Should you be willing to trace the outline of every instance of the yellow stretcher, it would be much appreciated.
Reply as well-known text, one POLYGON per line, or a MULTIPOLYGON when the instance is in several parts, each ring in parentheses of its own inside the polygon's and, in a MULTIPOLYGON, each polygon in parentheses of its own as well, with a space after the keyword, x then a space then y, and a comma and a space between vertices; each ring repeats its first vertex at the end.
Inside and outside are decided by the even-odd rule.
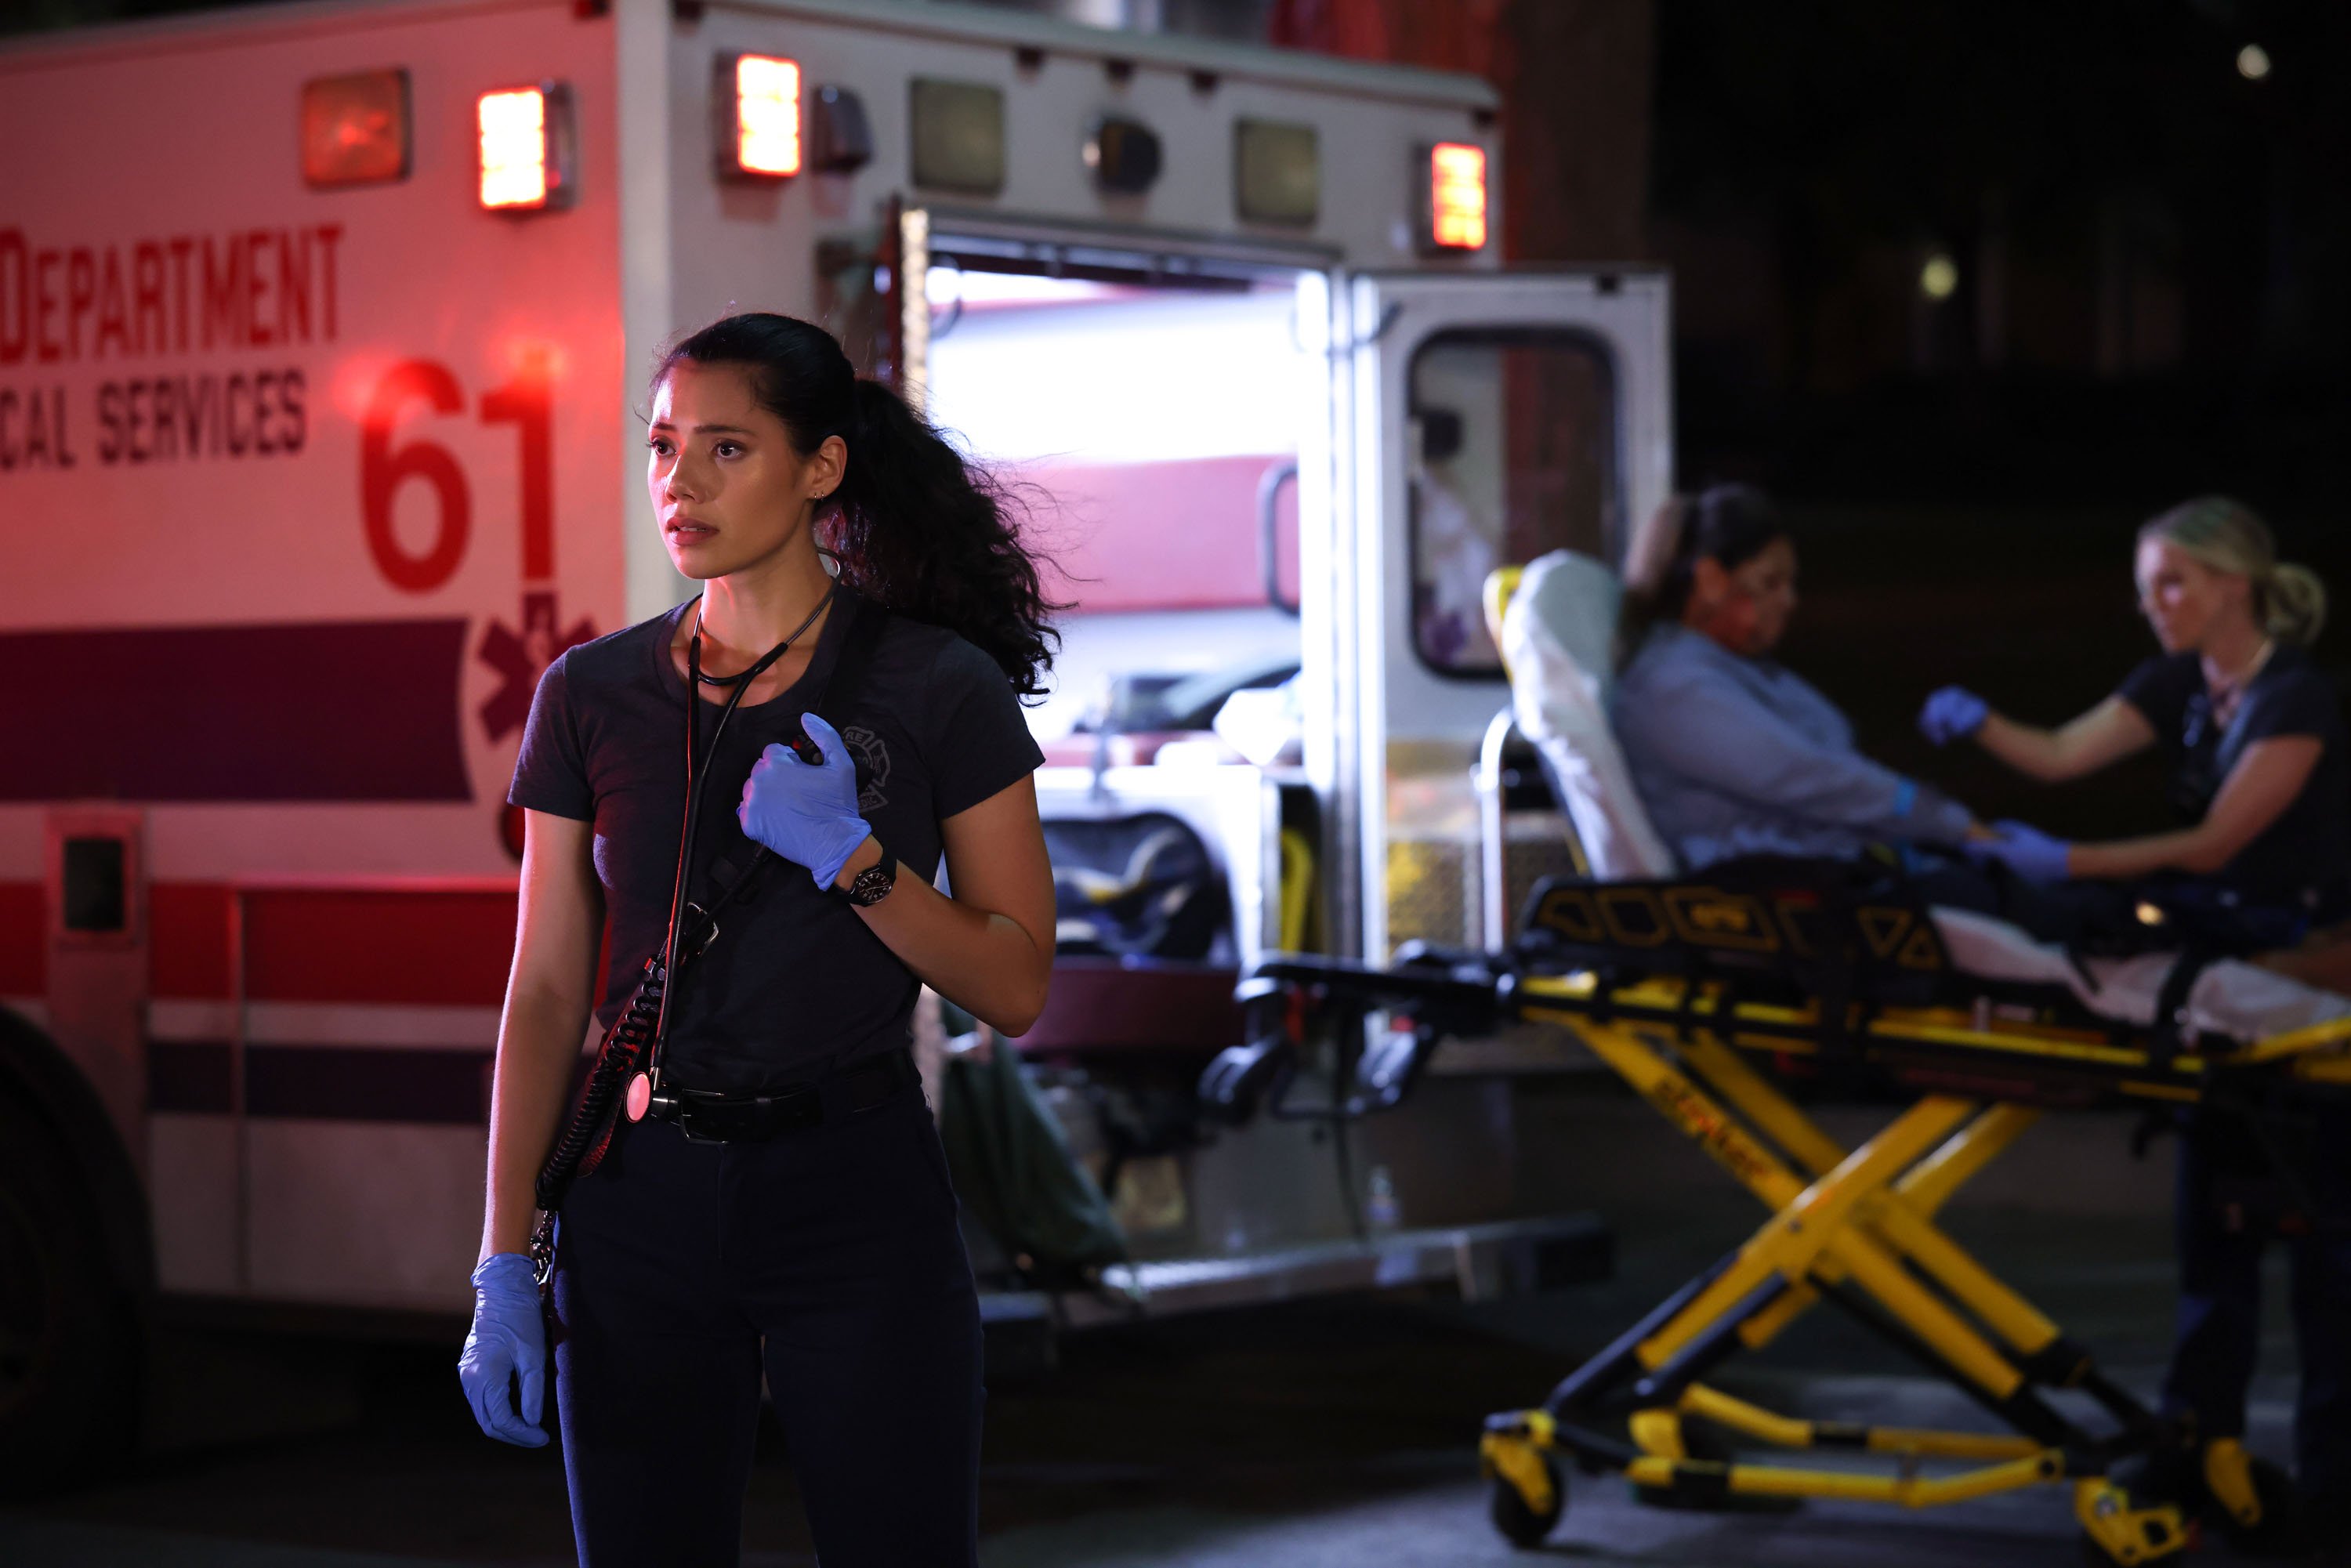
MULTIPOLYGON (((1480 1446, 1497 1529, 1522 1548, 1541 1542, 1565 1508, 1562 1458, 1593 1473, 1620 1472, 1653 1500, 1718 1505, 1736 1498, 1832 1498, 1927 1508, 2032 1486, 2068 1486, 2087 1540, 2111 1562, 2139 1564, 2182 1551, 2191 1532, 2176 1506, 2137 1507, 2107 1476, 2116 1461, 2187 1439, 2099 1371, 2089 1353, 1938 1228, 1942 1205, 2048 1109, 2262 1096, 2289 1082, 2321 1094, 2351 1088, 2351 1019, 2250 1043, 2174 1040, 2087 1016, 2061 993, 2003 988, 1954 973, 1926 909, 1882 893, 1841 899, 1835 883, 1781 867, 1741 880, 1541 886, 1517 946, 1506 956, 1406 951, 1392 969, 1304 956, 1270 961, 1244 989, 1253 1040, 1220 1057, 1202 1082, 1204 1100, 1230 1114, 1283 1096, 1305 1051, 1335 1050, 1343 1115, 1395 1104, 1443 1039, 1487 1033, 1513 1019, 1555 1025, 1573 1035, 1772 1211, 1745 1244, 1669 1298, 1533 1406, 1491 1416, 1480 1446), (1796 1420, 1729 1396, 1705 1381, 1739 1351, 1762 1347, 1820 1301, 1833 1301, 1928 1364, 2005 1424, 2012 1436, 1796 1420), (1858 1149, 1841 1146, 1766 1077, 1772 1071, 1896 1085, 1920 1096, 1858 1149), (1723 1431, 1740 1447, 1860 1450, 1891 1461, 1878 1472, 1699 1458, 1723 1431), (2076 1389, 2103 1412, 2105 1431, 2089 1431, 2045 1396, 2076 1389)), ((2206 1448, 2205 1480, 2234 1532, 2258 1533, 2278 1479, 2230 1441, 2206 1448)))

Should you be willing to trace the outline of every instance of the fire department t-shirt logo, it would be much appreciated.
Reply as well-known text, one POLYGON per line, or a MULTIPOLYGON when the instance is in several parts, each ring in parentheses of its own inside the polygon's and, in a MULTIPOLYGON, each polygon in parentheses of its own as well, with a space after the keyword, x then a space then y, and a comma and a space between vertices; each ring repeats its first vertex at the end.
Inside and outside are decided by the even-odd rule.
POLYGON ((859 797, 858 809, 862 813, 870 813, 887 805, 887 797, 883 789, 890 777, 891 760, 885 746, 878 735, 866 727, 852 726, 841 731, 842 740, 849 747, 866 780, 859 797))

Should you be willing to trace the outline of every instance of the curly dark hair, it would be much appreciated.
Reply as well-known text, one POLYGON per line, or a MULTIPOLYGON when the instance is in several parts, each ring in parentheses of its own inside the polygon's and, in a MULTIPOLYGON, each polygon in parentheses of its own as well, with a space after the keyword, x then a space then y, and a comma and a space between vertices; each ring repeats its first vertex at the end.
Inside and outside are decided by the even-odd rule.
POLYGON ((806 456, 831 436, 840 436, 849 449, 845 474, 819 520, 826 547, 840 557, 841 581, 890 610, 952 631, 989 654, 1022 696, 1040 695, 1060 642, 1049 617, 1068 607, 1045 596, 1037 553, 1023 540, 1017 489, 964 455, 886 385, 858 376, 839 342, 819 326, 778 313, 730 315, 690 334, 664 353, 652 381, 656 389, 679 362, 740 365, 749 373, 756 398, 786 425, 796 450, 806 456))

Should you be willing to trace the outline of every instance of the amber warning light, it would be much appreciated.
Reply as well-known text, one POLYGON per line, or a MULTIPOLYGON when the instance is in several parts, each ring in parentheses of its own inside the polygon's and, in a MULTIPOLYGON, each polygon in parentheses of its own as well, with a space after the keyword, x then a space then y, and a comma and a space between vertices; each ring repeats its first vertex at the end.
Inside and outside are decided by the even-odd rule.
POLYGON ((1474 144, 1439 143, 1429 153, 1429 239, 1437 248, 1472 250, 1484 246, 1488 234, 1486 152, 1474 144))
POLYGON ((734 57, 731 67, 732 122, 722 139, 722 152, 730 172, 749 176, 787 177, 799 173, 803 159, 800 118, 800 67, 790 59, 747 54, 734 57))
POLYGON ((479 167, 479 202, 487 210, 524 212, 569 206, 573 193, 569 93, 561 83, 485 92, 478 99, 479 167))

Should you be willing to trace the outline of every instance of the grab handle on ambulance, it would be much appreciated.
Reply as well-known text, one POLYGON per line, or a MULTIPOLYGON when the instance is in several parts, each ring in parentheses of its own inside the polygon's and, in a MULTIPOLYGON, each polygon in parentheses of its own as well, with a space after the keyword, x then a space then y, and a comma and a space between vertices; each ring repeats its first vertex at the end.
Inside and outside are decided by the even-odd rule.
POLYGON ((1295 618, 1301 612, 1298 602, 1283 599, 1280 585, 1280 561, 1278 536, 1280 491, 1298 478, 1299 465, 1295 460, 1287 460, 1270 466, 1259 478, 1257 490, 1257 504, 1260 563, 1267 601, 1273 608, 1295 618))

